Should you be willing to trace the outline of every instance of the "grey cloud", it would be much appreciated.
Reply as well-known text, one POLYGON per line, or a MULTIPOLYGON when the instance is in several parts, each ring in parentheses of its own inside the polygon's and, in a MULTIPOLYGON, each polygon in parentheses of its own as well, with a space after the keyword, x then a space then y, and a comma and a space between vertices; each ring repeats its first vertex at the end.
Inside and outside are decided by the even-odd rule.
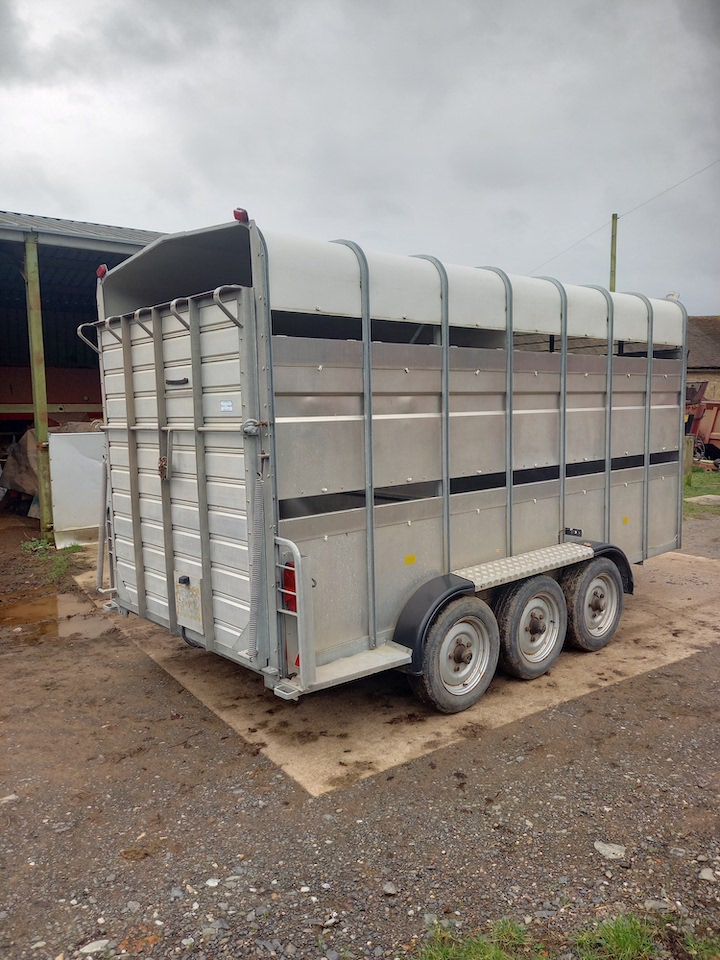
POLYGON ((21 72, 23 59, 23 41, 21 24, 11 0, 0 0, 0 81, 7 77, 11 77, 21 72))

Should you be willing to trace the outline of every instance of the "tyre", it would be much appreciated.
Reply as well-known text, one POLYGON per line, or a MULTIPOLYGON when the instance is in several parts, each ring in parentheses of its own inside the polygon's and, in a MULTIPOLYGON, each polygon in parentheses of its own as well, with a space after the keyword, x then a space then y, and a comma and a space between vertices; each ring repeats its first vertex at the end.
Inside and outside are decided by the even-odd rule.
POLYGON ((617 628, 623 610, 623 583, 617 566, 609 559, 600 557, 569 568, 565 573, 561 581, 567 604, 568 618, 567 636, 570 643, 581 650, 593 652, 603 648, 611 639, 617 628))
POLYGON ((499 637, 496 619, 489 606, 474 596, 455 599, 441 609, 431 624, 427 634, 423 655, 423 675, 409 677, 410 686, 417 697, 441 712, 450 714, 463 711, 479 700, 489 685, 495 673, 499 655, 499 637))
POLYGON ((501 595, 495 609, 500 635, 500 661, 505 670, 513 676, 526 680, 535 679, 548 671, 561 652, 565 639, 567 620, 565 597, 559 583, 547 576, 537 576, 530 579, 511 584, 501 595))

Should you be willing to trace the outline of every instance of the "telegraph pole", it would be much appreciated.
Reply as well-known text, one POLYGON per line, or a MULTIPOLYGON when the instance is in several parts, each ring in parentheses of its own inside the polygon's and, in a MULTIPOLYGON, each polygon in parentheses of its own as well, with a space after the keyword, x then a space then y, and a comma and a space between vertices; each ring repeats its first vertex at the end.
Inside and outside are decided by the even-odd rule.
POLYGON ((616 262, 617 240, 617 228, 618 214, 612 214, 611 252, 610 253, 610 275, 609 290, 615 293, 616 285, 616 262))

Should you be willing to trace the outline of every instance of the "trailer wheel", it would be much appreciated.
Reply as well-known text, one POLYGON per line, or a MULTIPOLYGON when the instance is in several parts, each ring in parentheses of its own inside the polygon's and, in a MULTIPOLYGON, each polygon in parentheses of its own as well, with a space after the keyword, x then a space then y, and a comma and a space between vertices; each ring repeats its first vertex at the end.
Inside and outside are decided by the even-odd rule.
POLYGON ((531 579, 511 584, 501 596, 495 608, 500 634, 500 660, 505 670, 513 676, 526 680, 535 679, 548 671, 562 651, 567 625, 567 612, 564 594, 557 582, 548 576, 536 576, 531 579))
POLYGON ((568 569, 561 580, 568 608, 568 621, 567 638, 572 645, 584 651, 594 652, 604 647, 613 636, 619 623, 623 607, 623 582, 616 564, 607 558, 599 557, 568 569))
POLYGON ((428 630, 423 653, 423 671, 421 676, 408 676, 411 688, 419 699, 444 713, 455 713, 465 710, 480 699, 494 677, 499 655, 499 634, 496 619, 489 606, 473 595, 453 600, 440 610, 428 630))

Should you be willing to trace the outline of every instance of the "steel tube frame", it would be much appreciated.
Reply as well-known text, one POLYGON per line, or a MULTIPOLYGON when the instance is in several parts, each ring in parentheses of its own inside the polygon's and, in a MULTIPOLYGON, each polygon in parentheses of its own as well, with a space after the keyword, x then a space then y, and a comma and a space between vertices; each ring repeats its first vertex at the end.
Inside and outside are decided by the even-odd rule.
POLYGON ((261 605, 257 636, 261 636, 262 616, 266 617, 268 640, 268 674, 287 679, 288 672, 284 650, 284 637, 276 602, 276 552, 275 541, 279 528, 279 512, 277 474, 277 451, 275 433, 275 410, 274 373, 272 351, 272 319, 269 295, 270 286, 267 244, 260 230, 251 223, 251 256, 256 255, 261 263, 258 270, 253 267, 253 283, 256 299, 256 320, 253 344, 258 375, 258 422, 265 425, 260 427, 259 440, 261 447, 257 465, 259 474, 263 474, 266 463, 269 471, 265 475, 265 488, 270 490, 270 508, 265 504, 265 531, 264 542, 266 595, 265 614, 261 605), (253 251, 252 235, 257 236, 257 245, 253 251), (263 448, 263 434, 267 448, 263 448))
POLYGON ((609 543, 611 535, 612 476, 612 410, 614 366, 614 301, 609 291, 601 286, 593 285, 587 285, 588 289, 593 289, 601 293, 606 301, 607 309, 607 329, 606 382, 605 431, 605 512, 604 533, 605 541, 609 543))
POLYGON ((559 542, 564 542, 566 526, 566 503, 567 445, 567 358, 568 354, 567 333, 567 306, 567 293, 563 284, 555 278, 549 277, 538 278, 552 283, 558 291, 560 296, 561 342, 560 397, 559 416, 559 507, 560 531, 559 542))
POLYGON ((172 537, 172 522, 170 482, 172 431, 168 430, 164 376, 164 352, 162 330, 162 318, 158 308, 151 308, 153 352, 156 390, 156 397, 158 428, 158 451, 161 464, 164 459, 166 467, 165 476, 160 473, 160 484, 165 572, 166 576, 169 626, 172 633, 178 633, 178 628, 174 584, 174 551, 172 537))
POLYGON ((24 238, 24 277, 26 289, 26 302, 33 402, 34 423, 37 449, 37 472, 41 527, 41 535, 48 539, 54 539, 49 446, 48 410, 40 282, 38 251, 38 237, 36 233, 25 233, 24 238))
MULTIPOLYGON (((209 514, 204 434, 199 428, 204 425, 200 333, 198 304, 196 299, 190 298, 188 302, 188 319, 190 340, 194 437, 198 499, 198 510, 201 556, 202 581, 201 588, 201 604, 203 615, 203 635, 206 649, 212 651, 215 647, 215 637, 212 595, 212 573, 210 553, 209 514)), ((237 318, 231 317, 235 324, 239 326, 237 318)), ((226 307, 222 311, 231 316, 226 307)))
POLYGON ((686 309, 682 303, 676 302, 683 315, 683 340, 682 349, 681 384, 679 400, 679 435, 678 458, 679 462, 678 471, 678 509, 677 532, 677 548, 682 547, 682 538, 684 490, 684 449, 685 427, 685 405, 687 374, 688 332, 688 317, 686 309))
POLYGON ((506 381, 505 385, 506 401, 506 426, 505 447, 506 469, 506 555, 510 558, 513 554, 513 401, 514 379, 514 339, 513 316, 513 293, 512 284, 507 274, 501 269, 489 266, 477 268, 492 272, 501 278, 505 289, 506 323, 506 381))
POLYGON ((442 503, 443 553, 444 573, 451 573, 451 533, 450 510, 450 363, 449 306, 449 283, 446 269, 440 260, 432 256, 422 254, 414 256, 420 259, 425 259, 434 265, 440 277, 441 293, 441 431, 442 457, 442 503))
POLYGON ((650 456, 650 440, 653 376, 653 357, 654 313, 652 305, 647 297, 638 293, 629 293, 638 298, 645 304, 648 318, 647 335, 647 357, 645 397, 643 465, 644 471, 642 549, 643 560, 647 559, 649 551, 649 478, 650 456))
POLYGON ((144 618, 147 612, 145 579, 138 471, 137 437, 135 413, 130 321, 128 317, 121 317, 123 368, 127 426, 128 461, 134 556, 136 576, 137 610, 139 616, 144 618))
POLYGON ((377 646, 376 572, 375 565, 374 467, 373 462, 373 399, 372 376, 372 327, 370 305, 369 266, 364 252, 359 245, 352 241, 344 240, 332 241, 345 246, 351 249, 357 258, 360 274, 361 310, 363 358, 364 462, 366 509, 366 561, 368 584, 368 622, 369 644, 371 650, 377 646))

